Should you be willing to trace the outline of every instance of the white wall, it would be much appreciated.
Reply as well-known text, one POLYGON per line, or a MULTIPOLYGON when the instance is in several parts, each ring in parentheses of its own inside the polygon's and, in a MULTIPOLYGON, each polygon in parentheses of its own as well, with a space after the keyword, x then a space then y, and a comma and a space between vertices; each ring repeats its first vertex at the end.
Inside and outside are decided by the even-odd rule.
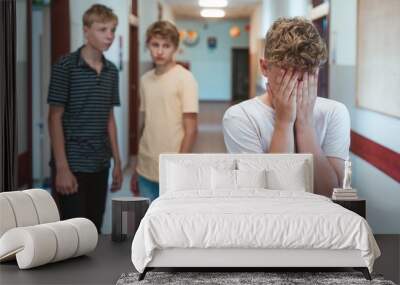
POLYGON ((82 30, 82 15, 90 6, 96 3, 103 4, 113 9, 118 18, 119 23, 116 32, 116 36, 114 42, 110 48, 105 54, 105 57, 114 63, 119 69, 120 61, 120 50, 122 53, 122 71, 119 72, 119 86, 121 106, 114 109, 114 110, 118 133, 118 140, 120 151, 122 166, 124 167, 127 165, 129 157, 129 144, 128 146, 129 132, 129 109, 128 86, 128 82, 129 68, 128 64, 129 60, 129 28, 128 19, 131 9, 130 5, 131 1, 127 0, 87 0, 83 1, 70 1, 71 33, 71 51, 75 51, 79 47, 84 44, 84 38, 82 30), (122 46, 120 46, 120 38, 122 38, 122 46))
POLYGON ((262 23, 261 36, 265 36, 267 31, 271 25, 277 18, 282 17, 291 17, 300 16, 307 17, 309 14, 311 8, 309 0, 278 0, 280 1, 272 0, 263 0, 262 5, 262 23))
MULTIPOLYGON (((357 0, 331 0, 330 35, 330 88, 329 93, 331 98, 345 103, 350 112, 352 130, 382 145, 400 153, 400 119, 388 116, 356 107, 356 79, 357 13, 357 0)), ((358 189, 360 197, 367 199, 367 219, 375 233, 386 234, 400 234, 400 184, 365 161, 352 154, 353 163, 354 187, 358 189)))
POLYGON ((32 123, 32 172, 34 187, 42 187, 45 179, 50 177, 50 168, 49 164, 51 152, 47 118, 48 118, 48 108, 47 100, 51 69, 51 36, 50 13, 50 6, 33 6, 32 17, 32 123))

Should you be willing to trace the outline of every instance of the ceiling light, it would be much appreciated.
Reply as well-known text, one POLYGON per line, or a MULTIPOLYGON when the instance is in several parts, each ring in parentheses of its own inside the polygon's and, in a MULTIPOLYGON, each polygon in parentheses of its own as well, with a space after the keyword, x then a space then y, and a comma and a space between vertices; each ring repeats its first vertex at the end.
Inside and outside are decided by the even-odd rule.
POLYGON ((225 7, 228 5, 228 1, 226 0, 199 0, 198 3, 199 6, 202 7, 220 8, 225 7))
POLYGON ((221 9, 202 9, 200 13, 202 17, 211 18, 223 18, 225 15, 225 11, 221 9))

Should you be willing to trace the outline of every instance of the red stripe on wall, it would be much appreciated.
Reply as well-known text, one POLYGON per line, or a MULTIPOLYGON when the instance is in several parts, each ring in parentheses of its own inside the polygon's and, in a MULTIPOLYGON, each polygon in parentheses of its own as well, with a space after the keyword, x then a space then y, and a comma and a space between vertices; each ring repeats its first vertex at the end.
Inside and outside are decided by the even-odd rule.
POLYGON ((351 130, 351 143, 350 150, 355 154, 397 181, 400 182, 400 154, 367 138, 351 130))

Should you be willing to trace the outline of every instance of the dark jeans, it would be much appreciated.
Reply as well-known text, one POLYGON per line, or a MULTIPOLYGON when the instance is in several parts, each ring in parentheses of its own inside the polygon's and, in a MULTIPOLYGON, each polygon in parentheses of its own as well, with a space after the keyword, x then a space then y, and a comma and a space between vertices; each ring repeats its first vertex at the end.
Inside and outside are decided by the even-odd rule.
POLYGON ((108 184, 109 167, 104 170, 94 173, 73 173, 77 180, 78 186, 78 192, 71 195, 62 195, 55 190, 55 177, 56 171, 54 170, 52 174, 52 192, 60 210, 61 220, 63 220, 78 217, 82 217, 90 219, 95 225, 99 233, 100 233, 105 209, 108 184))

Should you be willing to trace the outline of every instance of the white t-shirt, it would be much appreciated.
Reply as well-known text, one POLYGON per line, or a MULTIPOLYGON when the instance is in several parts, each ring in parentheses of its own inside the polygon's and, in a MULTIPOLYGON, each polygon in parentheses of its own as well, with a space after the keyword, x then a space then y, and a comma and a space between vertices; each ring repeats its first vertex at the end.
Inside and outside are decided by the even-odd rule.
MULTIPOLYGON (((232 106, 225 112, 223 120, 223 129, 225 142, 228 152, 233 153, 267 153, 269 149, 274 129, 275 121, 275 113, 274 109, 263 103, 258 97, 244 101, 245 102, 232 106)), ((350 138, 350 119, 348 111, 344 104, 325 98, 317 97, 314 109, 314 125, 318 141, 323 151, 326 156, 347 159, 349 154, 350 138)))

